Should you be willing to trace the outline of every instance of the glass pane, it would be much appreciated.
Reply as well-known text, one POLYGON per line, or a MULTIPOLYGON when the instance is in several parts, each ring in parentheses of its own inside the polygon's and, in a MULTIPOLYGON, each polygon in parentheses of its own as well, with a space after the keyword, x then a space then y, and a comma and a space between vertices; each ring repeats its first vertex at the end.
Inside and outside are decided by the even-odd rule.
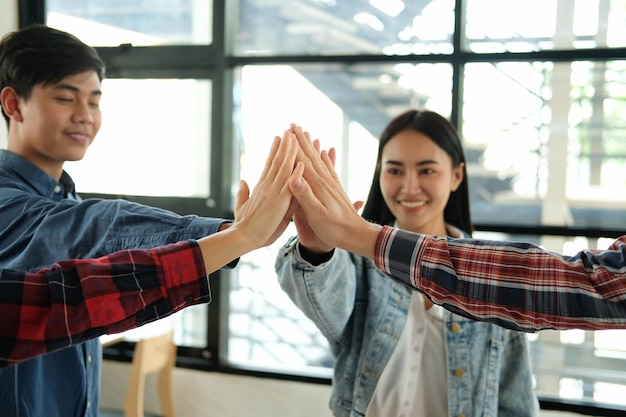
MULTIPOLYGON (((447 64, 433 64, 321 65, 247 66, 241 69, 236 90, 240 96, 234 100, 238 103, 236 125, 240 127, 240 176, 254 186, 261 172, 272 139, 294 122, 309 130, 314 138, 319 138, 323 148, 335 147, 337 151, 337 170, 352 200, 365 200, 371 184, 378 144, 377 138, 391 118, 410 107, 429 107, 449 117, 451 97, 451 67, 447 64)), ((317 329, 292 303, 279 287, 274 270, 274 262, 277 251, 296 230, 290 229, 271 247, 255 251, 241 258, 239 266, 231 274, 229 338, 229 361, 257 368, 283 369, 287 372, 327 373, 332 361, 326 342, 317 329)))
POLYGON ((624 61, 563 63, 541 62, 473 63, 465 68, 463 120, 462 132, 468 154, 473 220, 478 223, 533 225, 554 225, 603 228, 621 228, 626 222, 626 183, 623 173, 626 169, 626 131, 623 126, 626 103, 624 92, 624 61))
POLYGON ((408 1, 404 0, 384 0, 320 1, 298 0, 248 1, 240 0, 235 41, 235 54, 240 55, 297 55, 368 54, 402 55, 411 54, 448 54, 452 52, 452 35, 454 28, 454 0, 408 1))
POLYGON ((72 33, 88 44, 95 46, 117 46, 123 44, 131 44, 135 46, 183 44, 210 44, 212 40, 212 18, 213 0, 132 0, 46 0, 46 23, 50 26, 72 33))
POLYGON ((592 49, 598 47, 622 47, 626 45, 626 28, 624 21, 626 14, 626 2, 622 0, 569 0, 565 1, 551 0, 504 1, 498 0, 467 0, 465 39, 465 49, 479 53, 522 52, 553 50, 592 49))
POLYGON ((209 197, 210 147, 210 108, 211 82, 207 80, 178 79, 174 80, 160 79, 129 80, 125 79, 105 79, 102 88, 104 93, 100 104, 103 117, 102 128, 82 161, 66 163, 65 168, 75 180, 79 192, 154 196, 209 197))
POLYGON ((331 373, 329 369, 334 363, 326 341, 314 324, 295 306, 279 286, 274 269, 274 261, 279 249, 289 237, 296 233, 293 225, 274 245, 254 251, 242 257, 238 267, 231 272, 228 348, 228 361, 233 364, 244 365, 252 368, 330 377, 331 373))
MULTIPOLYGON (((626 330, 583 331, 579 330, 556 331, 545 330, 528 335, 531 351, 531 359, 536 381, 536 390, 539 395, 553 398, 557 397, 619 405, 623 405, 626 387, 626 330)), ((521 236, 492 233, 478 232, 473 236, 480 238, 502 240, 513 240, 531 242, 558 253, 573 254, 583 249, 589 248, 606 249, 614 239, 610 238, 563 237, 551 236, 521 236)))

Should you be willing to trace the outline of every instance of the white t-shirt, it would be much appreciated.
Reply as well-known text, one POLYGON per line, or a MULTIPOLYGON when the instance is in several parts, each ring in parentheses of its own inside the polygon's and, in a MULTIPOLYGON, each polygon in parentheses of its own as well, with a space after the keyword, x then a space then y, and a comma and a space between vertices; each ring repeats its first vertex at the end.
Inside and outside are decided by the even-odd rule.
POLYGON ((443 323, 443 308, 434 304, 429 310, 425 310, 423 296, 417 292, 413 292, 408 313, 407 321, 397 345, 380 377, 366 412, 366 417, 417 417, 430 416, 435 417, 448 415, 446 353, 445 349, 443 323))

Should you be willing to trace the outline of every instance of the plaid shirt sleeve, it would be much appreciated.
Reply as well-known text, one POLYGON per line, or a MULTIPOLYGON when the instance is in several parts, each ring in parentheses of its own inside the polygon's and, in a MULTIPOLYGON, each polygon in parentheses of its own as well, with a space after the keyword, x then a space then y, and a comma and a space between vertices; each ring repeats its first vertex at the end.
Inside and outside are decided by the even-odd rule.
POLYGON ((0 322, 0 366, 6 366, 58 349, 72 345, 110 333, 118 333, 164 317, 190 305, 210 302, 210 289, 201 252, 196 242, 191 240, 148 250, 126 250, 96 259, 70 260, 60 262, 47 269, 29 273, 0 269, 0 310, 3 318, 0 322))
POLYGON ((478 320, 489 321, 511 329, 530 332, 545 329, 570 329, 575 328, 587 330, 612 329, 626 329, 626 236, 619 237, 606 251, 584 250, 571 257, 548 252, 533 244, 425 236, 385 226, 381 232, 376 245, 375 260, 377 267, 391 277, 427 294, 433 301, 456 313, 478 320))

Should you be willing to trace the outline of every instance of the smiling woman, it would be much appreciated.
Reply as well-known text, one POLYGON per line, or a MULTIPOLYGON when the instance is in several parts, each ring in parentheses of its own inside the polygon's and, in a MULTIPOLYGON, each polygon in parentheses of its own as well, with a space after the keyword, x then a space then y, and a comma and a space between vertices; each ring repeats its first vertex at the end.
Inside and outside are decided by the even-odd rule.
MULTIPOLYGON (((525 334, 507 330, 492 324, 474 322, 449 312, 431 302, 427 297, 391 280, 368 259, 327 245, 314 231, 302 212, 293 216, 298 235, 287 242, 276 257, 276 269, 281 286, 294 302, 318 327, 327 339, 336 360, 330 406, 335 416, 350 416, 354 411, 367 416, 424 415, 443 416, 453 409, 453 415, 483 416, 486 411, 495 416, 538 416, 538 402, 534 392, 530 354, 525 334), (496 351, 490 348, 495 339, 502 348, 496 351), (466 356, 468 346, 473 355, 466 356)), ((433 111, 409 110, 393 118, 381 134, 376 166, 369 195, 363 210, 363 218, 381 225, 393 225, 413 232, 443 236, 468 237, 472 230, 468 197, 469 191, 465 167, 466 161, 459 136, 448 120, 433 111)))

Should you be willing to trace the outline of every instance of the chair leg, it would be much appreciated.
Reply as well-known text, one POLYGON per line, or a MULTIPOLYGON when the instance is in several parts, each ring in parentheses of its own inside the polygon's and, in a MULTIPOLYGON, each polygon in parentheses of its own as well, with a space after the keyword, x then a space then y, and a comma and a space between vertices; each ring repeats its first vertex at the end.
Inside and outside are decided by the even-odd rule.
POLYGON ((138 367, 133 367, 129 378, 128 387, 124 404, 124 417, 144 417, 144 400, 145 376, 139 371, 138 367))
POLYGON ((160 371, 158 378, 158 392, 161 411, 164 417, 176 417, 176 413, 174 405, 173 394, 173 376, 172 367, 167 367, 160 371))

